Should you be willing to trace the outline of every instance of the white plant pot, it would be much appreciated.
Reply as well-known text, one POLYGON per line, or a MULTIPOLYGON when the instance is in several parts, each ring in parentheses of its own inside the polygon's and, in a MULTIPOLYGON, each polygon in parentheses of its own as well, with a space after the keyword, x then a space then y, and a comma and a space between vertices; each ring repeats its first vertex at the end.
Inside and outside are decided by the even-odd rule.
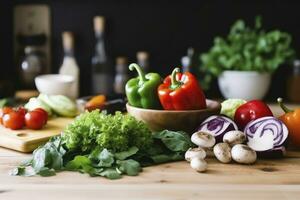
POLYGON ((218 83, 220 90, 222 94, 225 98, 238 98, 248 100, 259 99, 263 99, 267 92, 269 88, 271 80, 271 73, 261 73, 253 71, 224 71, 218 78, 218 83))

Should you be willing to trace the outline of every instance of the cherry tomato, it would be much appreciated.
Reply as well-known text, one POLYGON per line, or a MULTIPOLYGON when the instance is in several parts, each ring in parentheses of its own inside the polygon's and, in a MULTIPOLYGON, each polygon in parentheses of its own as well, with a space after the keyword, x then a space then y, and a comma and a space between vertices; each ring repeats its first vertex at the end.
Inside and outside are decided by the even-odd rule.
POLYGON ((48 115, 47 111, 43 110, 45 109, 39 108, 37 108, 32 111, 34 111, 41 112, 44 116, 45 120, 44 124, 46 124, 48 120, 48 115))
POLYGON ((5 127, 8 128, 15 130, 20 129, 24 126, 25 121, 24 119, 24 115, 22 113, 15 111, 11 111, 10 113, 6 114, 5 113, 2 119, 2 122, 5 127))
POLYGON ((20 107, 16 108, 16 111, 23 115, 24 117, 25 115, 27 112, 27 111, 24 107, 20 107))
POLYGON ((40 111, 33 111, 26 113, 25 118, 25 123, 27 127, 27 128, 32 129, 36 129, 34 130, 40 129, 45 125, 45 121, 47 121, 45 115, 45 114, 40 111))
POLYGON ((13 111, 13 108, 9 107, 4 107, 0 109, 0 124, 2 124, 2 120, 4 115, 9 113, 13 111))

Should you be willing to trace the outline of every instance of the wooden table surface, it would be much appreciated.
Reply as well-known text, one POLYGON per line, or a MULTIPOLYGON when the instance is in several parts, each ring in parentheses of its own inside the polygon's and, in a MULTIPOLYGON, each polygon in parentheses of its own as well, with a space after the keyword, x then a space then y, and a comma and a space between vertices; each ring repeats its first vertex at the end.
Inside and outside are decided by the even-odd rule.
MULTIPOLYGON (((166 199, 174 200, 205 199, 243 199, 258 200, 256 199, 273 200, 300 200, 300 152, 290 151, 284 159, 276 160, 260 160, 254 165, 249 166, 234 164, 221 164, 214 159, 208 159, 208 171, 205 173, 197 173, 190 168, 188 163, 183 161, 144 168, 143 172, 139 176, 133 177, 125 177, 119 180, 109 180, 98 177, 93 177, 75 172, 64 172, 52 177, 14 177, 8 175, 9 171, 25 159, 30 157, 30 154, 24 154, 1 148, 0 149, 0 200, 28 199, 33 200, 37 199, 42 200, 54 199, 61 200, 107 199, 112 200, 118 199, 123 200, 146 200, 151 199, 155 200, 166 199)), ((277 113, 277 108, 273 107, 271 109, 277 113)))

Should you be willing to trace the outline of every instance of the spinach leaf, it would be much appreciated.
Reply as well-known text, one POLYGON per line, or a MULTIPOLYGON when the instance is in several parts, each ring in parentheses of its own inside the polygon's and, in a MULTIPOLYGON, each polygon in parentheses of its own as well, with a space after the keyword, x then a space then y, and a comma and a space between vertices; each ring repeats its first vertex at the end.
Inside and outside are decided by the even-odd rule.
POLYGON ((72 171, 79 171, 79 172, 92 174, 94 173, 91 160, 88 157, 79 155, 80 156, 76 156, 73 160, 68 162, 66 165, 66 169, 72 171))
POLYGON ((119 160, 117 161, 118 169, 122 172, 130 176, 135 176, 139 174, 139 173, 142 169, 140 163, 132 159, 127 159, 129 160, 119 160))
POLYGON ((183 160, 184 156, 183 153, 178 152, 174 152, 174 153, 167 154, 163 154, 155 155, 151 156, 151 158, 155 164, 165 163, 167 162, 183 160))
POLYGON ((24 177, 32 176, 36 175, 36 173, 34 169, 31 167, 19 166, 10 171, 10 175, 15 176, 26 176, 24 177))
POLYGON ((51 160, 52 158, 50 154, 50 150, 46 148, 40 148, 36 150, 33 155, 32 167, 34 168, 36 172, 38 172, 43 168, 50 165, 52 160, 51 160))
POLYGON ((119 179, 123 176, 115 169, 111 168, 108 168, 98 174, 101 176, 103 176, 109 179, 119 179))
POLYGON ((118 160, 124 160, 133 155, 137 153, 139 150, 137 147, 134 146, 130 148, 126 151, 122 151, 122 152, 115 153, 115 158, 118 160))
POLYGON ((45 177, 52 176, 56 175, 56 173, 54 169, 50 169, 46 167, 44 167, 40 169, 38 173, 39 175, 45 177))
POLYGON ((185 132, 178 132, 166 130, 163 131, 154 133, 153 136, 156 140, 157 139, 161 140, 168 149, 175 152, 180 151, 187 151, 192 145, 190 138, 185 132))
POLYGON ((106 149, 103 149, 101 153, 100 153, 98 158, 99 162, 98 166, 103 167, 111 167, 114 162, 114 155, 106 149))
POLYGON ((124 174, 131 176, 137 176, 142 170, 142 166, 147 166, 171 161, 182 160, 185 151, 192 145, 188 136, 185 132, 165 131, 153 133, 151 136, 151 145, 141 149, 135 146, 132 146, 124 151, 118 152, 98 146, 91 151, 84 151, 80 148, 76 148, 70 149, 66 147, 66 142, 63 137, 57 137, 51 138, 49 142, 35 150, 32 158, 11 171, 11 175, 30 176, 36 175, 45 176, 51 176, 55 175, 57 171, 67 170, 72 171, 76 171, 89 174, 91 176, 102 176, 111 179, 119 179, 124 174))

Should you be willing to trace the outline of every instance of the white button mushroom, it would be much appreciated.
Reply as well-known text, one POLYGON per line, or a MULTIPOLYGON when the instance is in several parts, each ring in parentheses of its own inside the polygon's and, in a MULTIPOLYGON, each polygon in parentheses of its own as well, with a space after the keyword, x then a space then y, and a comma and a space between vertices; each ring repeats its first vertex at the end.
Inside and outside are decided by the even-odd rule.
POLYGON ((251 164, 255 162, 257 157, 257 156, 256 152, 246 145, 242 144, 238 144, 234 146, 233 147, 231 151, 232 159, 237 162, 243 164, 251 164))
POLYGON ((215 156, 220 162, 224 163, 228 163, 232 160, 231 153, 231 149, 229 145, 230 144, 224 143, 219 143, 214 146, 213 151, 215 156))
POLYGON ((194 158, 198 158, 203 159, 206 157, 206 152, 200 147, 196 147, 198 148, 191 148, 186 151, 185 155, 185 159, 189 162, 194 158))
POLYGON ((206 153, 206 157, 211 157, 209 158, 215 157, 213 150, 213 148, 211 147, 209 148, 202 148, 204 149, 206 153))
POLYGON ((200 147, 205 148, 213 147, 216 142, 215 137, 210 134, 206 132, 199 131, 192 134, 194 135, 191 136, 191 140, 192 142, 200 147))
POLYGON ((246 136, 243 132, 236 130, 232 130, 234 131, 230 131, 224 134, 223 138, 223 142, 228 143, 231 147, 237 144, 241 144, 245 142, 246 140, 246 136))
POLYGON ((197 158, 193 158, 190 163, 191 168, 197 171, 198 172, 202 172, 206 171, 207 167, 207 162, 205 160, 197 158))

